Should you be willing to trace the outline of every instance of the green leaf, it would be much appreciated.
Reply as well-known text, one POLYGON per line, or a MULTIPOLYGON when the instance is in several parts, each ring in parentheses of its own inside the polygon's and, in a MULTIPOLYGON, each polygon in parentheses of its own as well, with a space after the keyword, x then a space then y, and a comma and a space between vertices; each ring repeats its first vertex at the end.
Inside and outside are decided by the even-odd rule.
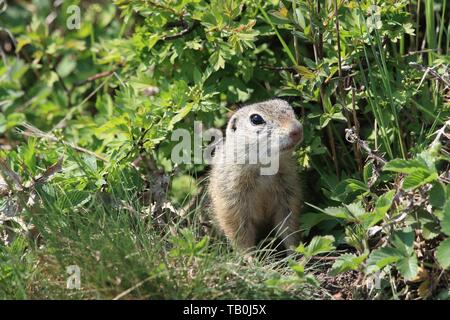
POLYGON ((2 114, 0 114, 0 134, 4 133, 6 130, 7 126, 7 122, 5 116, 2 114))
POLYGON ((88 154, 84 154, 82 155, 82 159, 84 166, 85 164, 84 169, 94 175, 97 169, 97 159, 93 156, 88 154))
POLYGON ((295 272, 298 277, 303 278, 305 276, 304 267, 305 266, 298 264, 294 264, 294 263, 290 265, 290 268, 295 272))
POLYGON ((301 78, 308 79, 314 79, 316 76, 317 75, 306 67, 305 66, 297 65, 298 66, 294 66, 295 70, 303 77, 301 78))
POLYGON ((436 155, 432 153, 434 153, 433 147, 429 149, 426 149, 426 150, 417 155, 417 161, 421 162, 424 166, 426 166, 431 172, 435 172, 436 170, 435 163, 436 159, 436 155))
MULTIPOLYGON (((433 239, 441 233, 441 230, 440 225, 436 217, 432 214, 425 210, 419 210, 417 214, 417 219, 420 225, 416 227, 422 229, 422 236, 427 240, 433 239)), ((415 221, 415 218, 411 217, 414 221, 415 221)))
POLYGON ((360 202, 356 202, 358 203, 352 203, 348 205, 346 205, 346 207, 348 211, 353 217, 357 218, 362 216, 366 213, 360 202))
POLYGON ((271 16, 270 19, 273 22, 271 23, 280 24, 288 24, 290 21, 288 15, 288 13, 285 7, 282 7, 281 9, 277 11, 273 10, 268 12, 269 15, 271 16))
POLYGON ((404 179, 403 184, 403 188, 406 190, 410 190, 431 182, 437 179, 438 175, 434 167, 433 159, 431 159, 429 153, 422 153, 417 159, 409 160, 400 159, 396 159, 392 160, 386 164, 383 168, 384 171, 392 171, 394 172, 408 174, 408 176, 404 179))
POLYGON ((307 212, 300 215, 299 220, 303 230, 303 235, 307 236, 312 228, 321 222, 327 219, 331 219, 326 215, 321 213, 313 212, 307 212))
POLYGON ((390 191, 380 196, 377 200, 373 213, 368 216, 367 221, 367 227, 371 227, 373 226, 383 219, 386 214, 390 208, 392 204, 392 201, 395 194, 395 190, 390 190, 390 191))
POLYGON ((417 275, 419 267, 417 258, 415 254, 412 254, 412 255, 408 257, 404 257, 396 262, 396 267, 398 270, 406 280, 410 280, 414 278, 417 275))
POLYGON ((398 230, 400 231, 396 231, 394 235, 393 234, 392 244, 401 252, 403 256, 409 256, 413 253, 414 247, 413 249, 415 235, 414 231, 404 231, 398 230))
POLYGON ((335 249, 336 248, 332 245, 335 240, 333 236, 315 236, 310 242, 308 246, 306 248, 302 243, 296 250, 296 252, 300 253, 306 256, 307 257, 311 257, 322 253, 326 253, 331 251, 335 249))
POLYGON ((306 283, 307 283, 315 287, 320 287, 320 284, 318 280, 311 274, 307 274, 305 277, 306 283))
POLYGON ((391 171, 399 173, 410 174, 417 172, 419 170, 423 171, 428 172, 430 171, 426 165, 422 162, 416 159, 412 160, 397 159, 393 159, 384 165, 383 170, 386 171, 391 171))
POLYGON ((397 249, 390 247, 382 247, 384 248, 377 249, 372 251, 367 261, 368 268, 369 272, 376 271, 383 268, 388 265, 396 262, 402 259, 402 255, 397 249))
POLYGON ((449 198, 446 202, 444 207, 443 218, 441 222, 441 227, 443 232, 448 236, 450 236, 450 200, 449 198))
POLYGON ((433 184, 433 186, 429 193, 429 200, 432 206, 437 208, 441 208, 444 206, 446 199, 446 192, 443 184, 437 181, 433 184))
POLYGON ((383 216, 387 213, 390 208, 391 207, 393 198, 395 194, 395 190, 390 190, 390 191, 382 195, 378 198, 374 209, 376 214, 379 215, 383 216))
POLYGON ((431 182, 437 179, 439 175, 435 172, 431 173, 427 171, 417 170, 406 177, 403 182, 403 188, 406 190, 410 190, 431 182))
POLYGON ((209 61, 216 71, 225 67, 225 61, 220 52, 221 51, 215 51, 210 57, 209 61))
POLYGON ((208 236, 204 236, 195 246, 195 254, 198 254, 204 250, 207 246, 209 238, 208 236))
POLYGON ((369 191, 368 187, 365 183, 355 179, 345 179, 338 184, 334 189, 331 198, 337 201, 349 203, 357 196, 365 193, 369 191))
POLYGON ((436 257, 439 263, 444 269, 448 269, 450 266, 450 238, 447 238, 447 239, 440 243, 440 244, 436 251, 436 257))
POLYGON ((69 76, 76 67, 77 63, 75 57, 74 57, 70 55, 66 55, 58 65, 56 69, 59 76, 62 78, 69 76))
POLYGON ((174 125, 183 119, 189 114, 193 107, 193 103, 188 103, 187 105, 180 110, 178 112, 171 120, 168 127, 170 131, 171 130, 174 128, 174 125))
POLYGON ((364 254, 360 256, 356 256, 355 254, 343 254, 337 258, 332 267, 330 273, 330 275, 335 276, 338 274, 351 270, 357 270, 363 261, 367 258, 367 254, 364 254))
POLYGON ((91 200, 91 196, 90 192, 73 190, 74 191, 67 191, 66 194, 67 198, 66 199, 70 205, 70 207, 74 207, 86 204, 87 202, 91 200))
POLYGON ((24 163, 30 171, 34 174, 36 173, 36 139, 32 138, 28 140, 28 145, 24 147, 23 158, 24 163))
POLYGON ((338 218, 346 219, 350 219, 351 218, 348 213, 347 209, 344 207, 327 207, 322 211, 328 215, 338 218))

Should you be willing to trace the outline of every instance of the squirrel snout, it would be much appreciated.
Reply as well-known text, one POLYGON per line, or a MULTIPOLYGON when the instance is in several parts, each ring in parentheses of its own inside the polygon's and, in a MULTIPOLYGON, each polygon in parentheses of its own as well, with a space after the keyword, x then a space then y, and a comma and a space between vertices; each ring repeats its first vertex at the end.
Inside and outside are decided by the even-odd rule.
POLYGON ((297 143, 298 142, 302 139, 303 132, 302 127, 300 123, 295 123, 297 124, 292 125, 289 132, 289 137, 294 141, 297 143))

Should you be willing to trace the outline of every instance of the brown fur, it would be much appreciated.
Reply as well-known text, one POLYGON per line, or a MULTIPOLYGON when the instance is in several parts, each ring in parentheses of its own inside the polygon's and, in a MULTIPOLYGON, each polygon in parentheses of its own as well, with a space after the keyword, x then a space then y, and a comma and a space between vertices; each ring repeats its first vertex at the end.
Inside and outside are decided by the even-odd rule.
POLYGON ((225 141, 222 147, 219 147, 213 160, 210 178, 209 194, 211 198, 213 211, 219 226, 236 247, 243 249, 248 249, 255 246, 260 238, 267 236, 267 230, 275 230, 287 249, 298 244, 298 218, 301 201, 301 194, 295 161, 292 157, 293 148, 298 141, 292 142, 289 133, 296 128, 302 130, 300 124, 295 118, 293 110, 284 100, 270 100, 265 102, 247 106, 237 111, 231 118, 228 125, 226 135, 228 140, 235 135, 245 135, 249 140, 250 148, 257 138, 256 132, 266 129, 271 131, 272 136, 276 137, 289 144, 288 148, 280 154, 279 169, 275 175, 260 175, 260 164, 244 164, 226 163, 221 161, 225 151, 233 146, 225 141), (260 115, 268 122, 263 126, 257 126, 250 124, 249 116, 255 113, 260 115))

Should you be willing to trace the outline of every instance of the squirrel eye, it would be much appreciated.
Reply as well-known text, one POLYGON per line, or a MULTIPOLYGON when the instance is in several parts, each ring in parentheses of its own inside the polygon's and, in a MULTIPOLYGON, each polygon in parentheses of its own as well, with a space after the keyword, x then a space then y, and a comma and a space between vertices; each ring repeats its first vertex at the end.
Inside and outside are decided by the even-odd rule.
POLYGON ((258 114, 253 114, 250 116, 250 120, 253 125, 260 125, 266 123, 264 119, 258 114))

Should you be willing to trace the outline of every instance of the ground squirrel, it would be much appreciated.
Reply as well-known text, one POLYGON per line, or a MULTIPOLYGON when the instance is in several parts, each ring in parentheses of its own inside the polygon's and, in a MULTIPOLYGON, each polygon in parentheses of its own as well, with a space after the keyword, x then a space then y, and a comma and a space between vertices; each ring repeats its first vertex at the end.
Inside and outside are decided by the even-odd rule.
POLYGON ((293 149, 303 138, 303 128, 297 119, 291 106, 285 101, 278 99, 271 100, 242 107, 230 118, 226 130, 226 139, 219 144, 213 157, 210 178, 209 192, 215 217, 220 227, 235 246, 241 249, 250 249, 271 232, 275 232, 287 250, 298 243, 298 217, 301 201, 301 195, 296 163, 292 156, 293 149), (263 173, 261 169, 267 164, 265 154, 270 154, 272 160, 278 161, 278 166, 274 166, 275 172, 263 173), (256 161, 250 162, 256 150, 266 149, 266 153, 256 161), (232 161, 227 155, 234 155, 232 161))

